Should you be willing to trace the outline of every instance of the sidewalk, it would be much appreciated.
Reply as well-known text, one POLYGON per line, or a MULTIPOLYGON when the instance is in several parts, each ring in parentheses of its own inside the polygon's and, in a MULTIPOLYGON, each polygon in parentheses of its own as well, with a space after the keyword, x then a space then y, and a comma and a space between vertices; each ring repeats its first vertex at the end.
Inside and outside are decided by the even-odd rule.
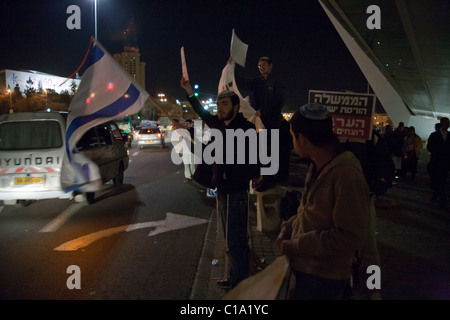
MULTIPOLYGON (((400 181, 376 200, 377 219, 376 223, 378 248, 380 253, 381 287, 382 300, 450 300, 450 211, 439 209, 438 204, 431 202, 431 191, 429 187, 429 178, 425 168, 429 158, 428 153, 423 149, 415 181, 400 181)), ((216 281, 226 276, 224 256, 224 240, 217 227, 215 208, 212 211, 204 246, 191 296, 192 300, 219 300, 225 292, 217 287, 216 281)), ((280 253, 274 242, 275 234, 257 231, 255 195, 250 195, 249 223, 252 255, 251 272, 253 274, 261 270, 272 262, 280 253)), ((290 177, 288 182, 281 184, 281 188, 302 188, 307 168, 294 151, 291 156, 290 177)))

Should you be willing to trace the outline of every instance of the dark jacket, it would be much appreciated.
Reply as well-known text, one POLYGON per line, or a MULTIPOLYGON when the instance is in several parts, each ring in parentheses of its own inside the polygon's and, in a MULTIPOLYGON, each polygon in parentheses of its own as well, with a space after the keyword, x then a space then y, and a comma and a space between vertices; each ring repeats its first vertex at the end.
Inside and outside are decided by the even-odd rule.
POLYGON ((450 166, 450 131, 447 135, 447 138, 445 142, 440 131, 436 131, 431 133, 428 139, 427 144, 427 149, 430 153, 430 164, 435 170, 436 168, 439 175, 443 171, 449 170, 450 166))
POLYGON ((237 76, 235 78, 238 88, 244 90, 251 92, 251 105, 256 110, 260 110, 261 114, 261 119, 266 129, 279 129, 282 118, 281 111, 284 104, 284 86, 270 73, 266 81, 262 76, 257 78, 247 79, 237 76))
POLYGON ((249 147, 246 143, 246 149, 245 164, 237 164, 237 147, 235 144, 234 157, 234 164, 227 164, 226 161, 226 144, 227 146, 225 131, 227 129, 242 129, 246 131, 250 129, 255 130, 254 124, 246 120, 242 113, 238 113, 236 117, 226 126, 224 122, 218 119, 218 117, 210 114, 209 112, 205 110, 196 97, 188 97, 188 99, 195 112, 199 115, 209 128, 219 129, 223 135, 223 164, 213 163, 213 179, 217 186, 218 193, 225 194, 235 193, 248 190, 250 180, 259 176, 260 168, 258 164, 249 164, 249 147), (227 178, 224 180, 224 172, 227 178))

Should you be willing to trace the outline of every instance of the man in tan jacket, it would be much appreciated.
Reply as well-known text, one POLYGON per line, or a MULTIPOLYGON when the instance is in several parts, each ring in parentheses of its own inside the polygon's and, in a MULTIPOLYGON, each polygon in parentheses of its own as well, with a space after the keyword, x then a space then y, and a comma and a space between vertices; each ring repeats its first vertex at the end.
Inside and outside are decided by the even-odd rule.
POLYGON ((369 190, 359 161, 349 150, 339 154, 337 137, 333 133, 332 118, 326 108, 319 104, 314 103, 305 105, 298 110, 291 119, 291 131, 294 146, 300 157, 310 159, 311 163, 305 182, 305 187, 297 214, 283 224, 277 240, 281 252, 290 258, 291 266, 296 278, 295 298, 320 300, 341 299, 350 276, 352 263, 355 253, 362 248, 367 237, 370 207, 369 190))

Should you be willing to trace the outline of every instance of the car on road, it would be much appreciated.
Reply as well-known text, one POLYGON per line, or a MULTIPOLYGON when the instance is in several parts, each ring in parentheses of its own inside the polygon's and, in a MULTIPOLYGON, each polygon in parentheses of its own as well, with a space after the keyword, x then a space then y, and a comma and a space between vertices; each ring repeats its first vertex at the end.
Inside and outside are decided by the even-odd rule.
POLYGON ((165 142, 164 135, 159 128, 155 127, 144 127, 139 130, 139 131, 137 139, 137 145, 140 149, 141 148, 149 146, 155 146, 161 148, 165 147, 165 142))
MULTIPOLYGON (((77 150, 93 161, 98 165, 103 183, 106 183, 112 180, 115 186, 121 186, 123 183, 125 170, 129 167, 129 152, 126 147, 127 135, 122 132, 114 121, 109 121, 90 129, 83 135, 76 145, 77 150)), ((94 193, 87 193, 88 201, 93 201, 94 193)))
POLYGON ((7 205, 13 205, 18 202, 28 204, 33 200, 53 198, 60 198, 65 199, 72 198, 72 194, 63 191, 60 182, 60 173, 65 150, 65 120, 60 113, 42 113, 19 113, 7 114, 0 116, 0 199, 7 205))
MULTIPOLYGON (((61 185, 61 173, 66 143, 66 115, 56 112, 25 112, 4 115, 0 116, 0 199, 7 205, 13 205, 17 203, 28 204, 35 200, 56 198, 65 199, 72 199, 77 195, 73 192, 65 192, 61 185)), ((122 185, 125 171, 128 167, 129 161, 128 151, 125 146, 125 138, 115 122, 110 121, 90 129, 80 140, 77 145, 78 150, 94 161, 99 167, 102 180, 105 183, 111 180, 117 185, 122 185)), ((93 194, 87 195, 92 198, 93 194)))
POLYGON ((133 141, 137 141, 138 135, 142 126, 139 125, 134 128, 133 129, 132 133, 133 135, 133 141))

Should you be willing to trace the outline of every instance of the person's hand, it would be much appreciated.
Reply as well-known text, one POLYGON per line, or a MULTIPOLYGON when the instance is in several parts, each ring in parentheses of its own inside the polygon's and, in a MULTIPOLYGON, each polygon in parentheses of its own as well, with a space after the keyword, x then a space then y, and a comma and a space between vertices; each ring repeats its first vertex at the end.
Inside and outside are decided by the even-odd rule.
POLYGON ((281 252, 281 246, 283 241, 289 238, 288 237, 282 230, 282 233, 281 231, 276 239, 276 243, 278 247, 280 250, 281 252))
POLYGON ((294 254, 294 248, 291 240, 284 240, 281 242, 280 249, 281 253, 284 255, 290 256, 294 254))
POLYGON ((184 127, 179 123, 177 122, 174 122, 173 125, 174 128, 179 129, 184 127))
POLYGON ((189 80, 184 79, 183 75, 180 81, 180 84, 183 89, 185 89, 186 92, 188 96, 192 96, 194 92, 193 91, 192 86, 189 80))

